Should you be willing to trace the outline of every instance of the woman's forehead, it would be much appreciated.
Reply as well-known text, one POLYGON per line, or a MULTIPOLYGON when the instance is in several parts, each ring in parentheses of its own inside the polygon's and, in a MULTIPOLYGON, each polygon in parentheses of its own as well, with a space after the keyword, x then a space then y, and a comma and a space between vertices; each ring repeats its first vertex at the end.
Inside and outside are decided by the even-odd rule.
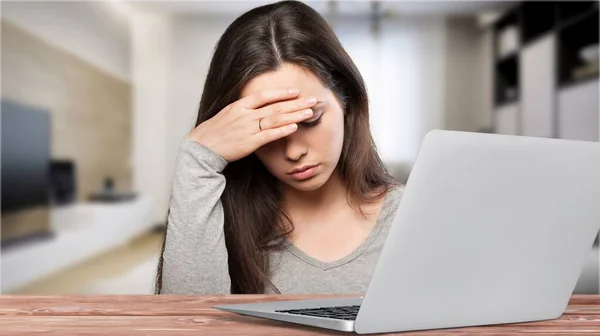
POLYGON ((275 71, 265 73, 255 77, 248 82, 242 90, 242 97, 244 97, 263 90, 283 88, 298 88, 300 91, 300 96, 315 96, 319 99, 324 96, 326 89, 318 78, 308 70, 298 66, 290 64, 285 64, 275 71))

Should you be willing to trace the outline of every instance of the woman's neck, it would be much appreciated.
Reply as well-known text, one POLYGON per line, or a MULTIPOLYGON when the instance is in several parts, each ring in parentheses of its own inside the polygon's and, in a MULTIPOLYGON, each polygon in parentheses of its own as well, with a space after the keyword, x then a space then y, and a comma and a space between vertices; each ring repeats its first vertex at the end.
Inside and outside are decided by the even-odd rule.
POLYGON ((310 191, 301 191, 286 185, 283 191, 283 204, 290 215, 296 220, 302 221, 317 217, 328 217, 328 215, 349 207, 347 199, 347 186, 343 182, 337 170, 335 170, 326 183, 318 189, 310 191))

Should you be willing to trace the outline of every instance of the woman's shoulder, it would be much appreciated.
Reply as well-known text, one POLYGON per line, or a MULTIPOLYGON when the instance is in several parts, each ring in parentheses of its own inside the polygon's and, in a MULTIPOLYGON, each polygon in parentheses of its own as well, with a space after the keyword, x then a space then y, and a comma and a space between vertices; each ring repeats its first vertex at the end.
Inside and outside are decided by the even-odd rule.
POLYGON ((405 189, 405 185, 400 183, 393 185, 388 192, 392 197, 401 198, 403 194, 405 189))
POLYGON ((386 188, 385 197, 385 203, 397 203, 401 198, 404 192, 405 186, 404 184, 398 183, 394 183, 386 188))
POLYGON ((394 184, 388 188, 384 200, 383 208, 381 209, 387 213, 395 213, 395 211, 398 207, 404 192, 404 184, 394 184))

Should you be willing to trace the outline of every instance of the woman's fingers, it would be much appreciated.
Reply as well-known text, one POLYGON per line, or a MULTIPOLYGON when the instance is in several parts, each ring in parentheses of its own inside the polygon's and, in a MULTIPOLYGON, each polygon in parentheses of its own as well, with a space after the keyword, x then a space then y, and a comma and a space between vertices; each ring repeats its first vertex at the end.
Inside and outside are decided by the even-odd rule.
POLYGON ((269 129, 265 129, 257 134, 253 135, 253 143, 255 148, 259 148, 262 146, 287 136, 295 132, 298 128, 297 124, 293 123, 283 126, 269 129))
POLYGON ((273 103, 251 112, 250 118, 260 121, 260 129, 263 130, 281 127, 293 123, 299 123, 313 116, 313 111, 310 107, 314 107, 317 102, 316 97, 309 97, 307 98, 297 99, 273 103))
POLYGON ((289 100, 295 98, 299 95, 299 90, 294 88, 283 88, 279 89, 275 89, 263 90, 249 95, 237 101, 243 108, 250 109, 257 109, 269 104, 280 101, 285 100, 289 100))
POLYGON ((316 97, 308 97, 306 98, 301 98, 287 101, 277 102, 263 107, 257 110, 252 112, 252 115, 259 119, 271 116, 294 112, 311 108, 315 106, 317 102, 316 97))
POLYGON ((261 130, 264 131, 269 129, 273 129, 288 125, 290 124, 299 123, 308 119, 314 114, 312 109, 306 109, 300 111, 288 113, 278 114, 263 118, 259 120, 261 130))

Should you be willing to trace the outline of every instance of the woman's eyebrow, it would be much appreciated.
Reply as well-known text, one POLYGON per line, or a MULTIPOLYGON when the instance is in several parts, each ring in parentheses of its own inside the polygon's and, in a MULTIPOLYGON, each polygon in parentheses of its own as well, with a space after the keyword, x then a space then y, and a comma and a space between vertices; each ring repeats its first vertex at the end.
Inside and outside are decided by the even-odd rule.
POLYGON ((324 101, 317 101, 317 103, 313 106, 310 108, 313 110, 314 114, 312 118, 310 119, 314 119, 314 117, 320 116, 324 114, 326 111, 326 102, 324 101))

